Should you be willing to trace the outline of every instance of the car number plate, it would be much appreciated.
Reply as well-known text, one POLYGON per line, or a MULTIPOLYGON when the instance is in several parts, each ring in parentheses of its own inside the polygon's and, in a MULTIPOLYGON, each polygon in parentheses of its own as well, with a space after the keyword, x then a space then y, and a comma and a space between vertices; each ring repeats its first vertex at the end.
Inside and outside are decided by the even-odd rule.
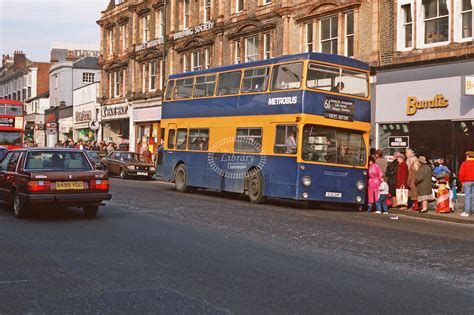
POLYGON ((325 196, 327 197, 334 198, 340 198, 342 197, 342 193, 336 192, 326 192, 325 196))
POLYGON ((137 172, 137 176, 138 175, 148 176, 148 173, 144 172, 137 172))
POLYGON ((82 181, 77 181, 79 182, 56 182, 56 189, 59 190, 79 190, 84 189, 84 185, 82 181))

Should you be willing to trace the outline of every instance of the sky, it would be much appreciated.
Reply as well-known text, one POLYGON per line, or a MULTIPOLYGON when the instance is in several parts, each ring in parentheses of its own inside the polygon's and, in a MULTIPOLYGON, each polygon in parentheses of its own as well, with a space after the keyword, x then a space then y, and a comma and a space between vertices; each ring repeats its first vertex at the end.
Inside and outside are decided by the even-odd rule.
POLYGON ((15 50, 22 50, 31 61, 38 61, 49 62, 52 42, 67 42, 93 44, 99 45, 99 26, 95 23, 100 17, 100 12, 106 9, 109 0, 0 0, 0 53, 12 55, 15 50))

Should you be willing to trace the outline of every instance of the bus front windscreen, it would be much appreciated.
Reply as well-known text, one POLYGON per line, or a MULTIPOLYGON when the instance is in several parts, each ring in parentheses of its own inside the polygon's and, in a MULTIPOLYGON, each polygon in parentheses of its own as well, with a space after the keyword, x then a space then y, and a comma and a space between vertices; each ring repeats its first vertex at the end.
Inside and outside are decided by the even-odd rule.
POLYGON ((339 164, 355 166, 364 166, 366 162, 366 152, 364 140, 361 132, 324 126, 308 124, 303 128, 303 138, 302 159, 306 161, 339 164))
POLYGON ((22 142, 21 138, 22 138, 21 132, 9 131, 0 131, 0 146, 21 146, 22 142))

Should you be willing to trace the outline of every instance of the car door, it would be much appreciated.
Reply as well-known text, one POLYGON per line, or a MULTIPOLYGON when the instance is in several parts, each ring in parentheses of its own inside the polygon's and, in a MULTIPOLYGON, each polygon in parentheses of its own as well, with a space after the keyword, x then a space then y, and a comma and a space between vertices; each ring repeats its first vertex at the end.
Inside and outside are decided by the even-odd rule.
POLYGON ((119 153, 115 152, 109 156, 108 163, 108 167, 111 173, 114 174, 118 174, 118 159, 119 153))
POLYGON ((9 162, 14 152, 9 152, 0 163, 0 200, 5 200, 6 195, 7 197, 6 191, 7 187, 6 182, 6 175, 9 162))
POLYGON ((5 198, 12 196, 13 186, 16 174, 17 165, 22 153, 21 151, 19 152, 13 152, 13 153, 9 161, 5 172, 4 173, 3 183, 4 187, 3 191, 6 195, 5 198))

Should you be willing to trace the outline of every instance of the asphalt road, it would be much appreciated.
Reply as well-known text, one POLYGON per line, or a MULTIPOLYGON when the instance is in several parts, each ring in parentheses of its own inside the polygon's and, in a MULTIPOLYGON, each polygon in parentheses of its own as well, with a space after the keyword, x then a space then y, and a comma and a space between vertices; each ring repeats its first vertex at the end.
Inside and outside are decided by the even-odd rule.
POLYGON ((388 216, 339 210, 315 210, 298 203, 273 201, 265 205, 251 205, 242 197, 209 192, 182 194, 175 192, 170 184, 112 179, 113 200, 101 209, 96 219, 85 219, 79 209, 42 211, 24 220, 18 220, 4 207, 0 207, 0 314, 37 313, 132 313, 136 314, 153 313, 441 313, 474 314, 474 227, 459 224, 435 222, 400 216, 396 221, 388 216))

